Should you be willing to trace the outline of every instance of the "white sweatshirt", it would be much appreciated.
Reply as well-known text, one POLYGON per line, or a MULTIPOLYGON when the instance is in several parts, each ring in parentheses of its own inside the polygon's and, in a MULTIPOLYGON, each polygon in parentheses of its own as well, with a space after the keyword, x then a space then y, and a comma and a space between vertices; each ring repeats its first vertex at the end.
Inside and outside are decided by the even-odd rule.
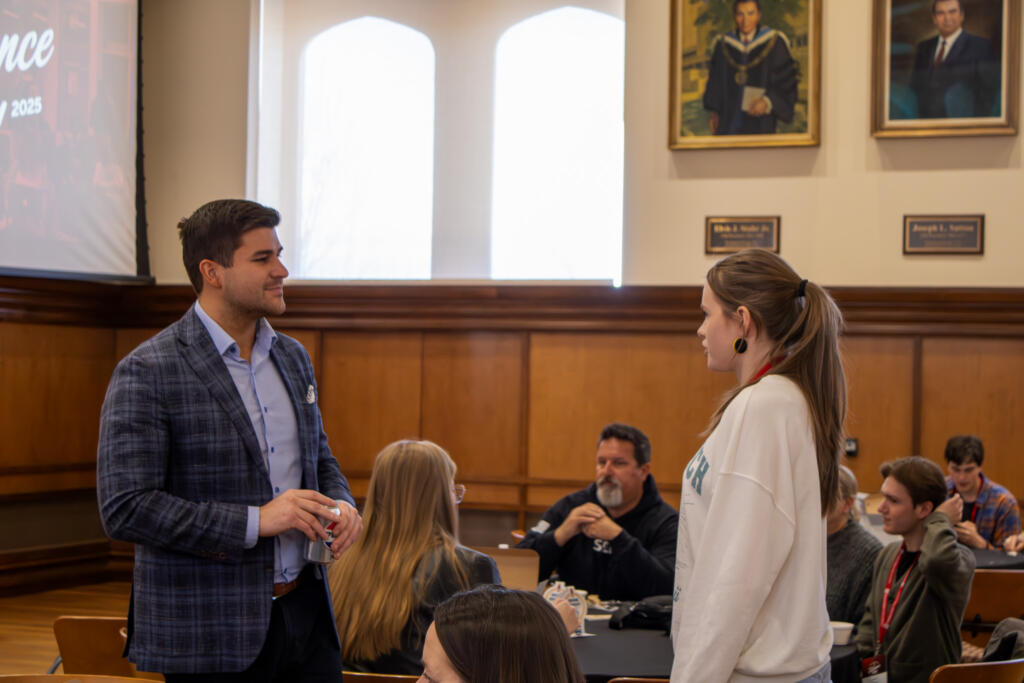
POLYGON ((682 484, 672 626, 674 655, 671 683, 711 683, 753 681, 796 682, 814 674, 828 661, 832 640, 825 600, 826 572, 826 522, 821 513, 818 472, 812 425, 807 403, 795 382, 778 375, 769 375, 736 395, 713 432, 686 467, 682 484))

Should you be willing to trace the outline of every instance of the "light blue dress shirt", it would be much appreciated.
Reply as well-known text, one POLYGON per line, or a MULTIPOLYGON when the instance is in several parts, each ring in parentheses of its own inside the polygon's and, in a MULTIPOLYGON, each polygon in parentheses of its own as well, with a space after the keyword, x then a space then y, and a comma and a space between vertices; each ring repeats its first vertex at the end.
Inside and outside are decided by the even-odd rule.
MULTIPOLYGON (((229 372, 249 415, 269 475, 274 497, 290 489, 302 488, 301 457, 296 416, 284 381, 269 355, 277 336, 267 320, 263 317, 258 324, 250 361, 244 360, 234 339, 204 311, 197 300, 194 309, 209 333, 216 348, 229 372)), ((306 537, 294 528, 275 537, 275 583, 288 582, 295 579, 306 564, 303 553, 306 537)), ((259 506, 250 506, 248 511, 245 547, 254 547, 258 539, 259 506)))

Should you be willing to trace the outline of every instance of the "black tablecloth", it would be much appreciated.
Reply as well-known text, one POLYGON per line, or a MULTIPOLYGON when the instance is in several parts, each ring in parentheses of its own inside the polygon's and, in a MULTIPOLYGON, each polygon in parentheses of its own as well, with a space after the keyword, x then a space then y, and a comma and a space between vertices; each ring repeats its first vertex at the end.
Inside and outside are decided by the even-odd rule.
MULTIPOLYGON (((611 630, 604 621, 587 622, 587 631, 596 635, 589 637, 572 639, 572 644, 584 673, 589 683, 603 683, 617 676, 668 678, 672 664, 672 648, 670 638, 662 631, 639 629, 611 630)), ((833 646, 831 653, 833 683, 860 683, 859 660, 855 645, 833 646)))
POLYGON ((1019 554, 1013 555, 1000 550, 972 549, 976 559, 976 568, 981 569, 1024 569, 1024 555, 1019 554))

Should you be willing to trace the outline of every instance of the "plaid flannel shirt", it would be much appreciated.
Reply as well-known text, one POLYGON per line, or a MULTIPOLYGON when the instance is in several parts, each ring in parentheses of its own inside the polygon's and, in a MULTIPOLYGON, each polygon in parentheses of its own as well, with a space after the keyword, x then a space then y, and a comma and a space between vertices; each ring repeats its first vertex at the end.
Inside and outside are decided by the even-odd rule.
MULTIPOLYGON (((982 484, 975 502, 976 513, 973 521, 980 536, 987 541, 987 549, 1001 549, 1005 540, 1021 532, 1020 513, 1016 499, 1006 488, 981 475, 982 484)), ((947 477, 947 489, 949 497, 954 493, 955 487, 951 478, 947 477)))

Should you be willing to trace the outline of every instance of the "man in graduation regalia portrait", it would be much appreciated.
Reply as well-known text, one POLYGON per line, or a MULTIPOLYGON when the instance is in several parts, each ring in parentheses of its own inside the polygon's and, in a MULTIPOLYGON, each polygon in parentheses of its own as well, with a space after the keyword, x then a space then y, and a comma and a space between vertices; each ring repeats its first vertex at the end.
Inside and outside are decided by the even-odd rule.
POLYGON ((772 134, 776 132, 777 121, 792 122, 796 102, 799 67, 791 55, 789 41, 784 32, 761 26, 761 5, 759 0, 735 0, 733 6, 734 30, 716 37, 712 45, 708 79, 703 99, 703 107, 710 112, 709 122, 712 133, 718 135, 772 134))

